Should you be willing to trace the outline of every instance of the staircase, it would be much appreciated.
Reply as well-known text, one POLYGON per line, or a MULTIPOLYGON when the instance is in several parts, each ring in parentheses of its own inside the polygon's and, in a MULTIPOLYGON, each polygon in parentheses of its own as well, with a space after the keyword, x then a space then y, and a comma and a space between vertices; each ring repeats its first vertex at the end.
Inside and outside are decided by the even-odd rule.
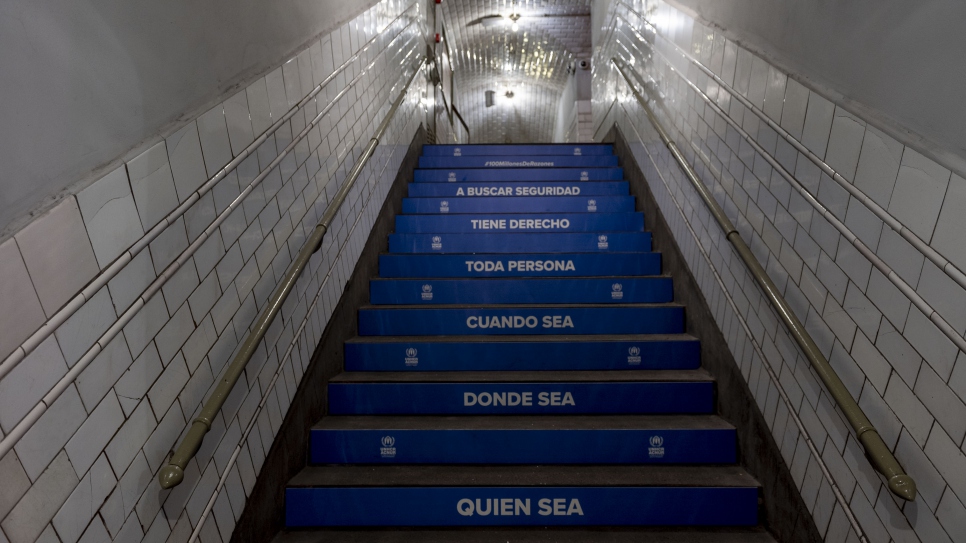
POLYGON ((671 277, 661 275, 661 254, 651 252, 651 238, 610 145, 464 146, 426 145, 388 247, 370 284, 370 304, 359 309, 359 336, 345 343, 345 371, 329 381, 328 414, 310 432, 309 466, 289 482, 285 497, 286 528, 278 541, 775 541, 759 524, 759 483, 737 464, 736 429, 715 414, 715 382, 700 366, 700 340, 684 333, 684 307, 674 302, 671 277))

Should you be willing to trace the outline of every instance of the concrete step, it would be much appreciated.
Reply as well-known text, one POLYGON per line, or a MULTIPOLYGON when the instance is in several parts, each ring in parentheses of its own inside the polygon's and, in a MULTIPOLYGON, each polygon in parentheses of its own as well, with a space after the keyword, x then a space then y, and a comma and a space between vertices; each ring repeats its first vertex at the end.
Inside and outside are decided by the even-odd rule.
POLYGON ((759 484, 745 471, 735 466, 683 466, 663 465, 641 466, 408 466, 309 466, 292 479, 286 491, 286 523, 288 527, 337 526, 749 526, 757 525, 759 484))
POLYGON ((631 196, 531 196, 524 197, 494 196, 490 197, 424 198, 404 198, 402 211, 406 214, 467 213, 521 213, 525 214, 548 213, 610 213, 635 211, 635 198, 631 196))
MULTIPOLYGON (((631 381, 594 381, 590 375, 575 375, 571 381, 543 381, 539 379, 521 382, 500 382, 495 372, 489 372, 494 378, 491 382, 464 381, 460 372, 448 372, 449 381, 413 382, 384 376, 385 382, 330 381, 328 388, 329 415, 396 415, 579 414, 708 414, 714 410, 714 386, 712 381, 631 381)), ((403 373, 404 378, 417 375, 403 373)), ((604 372, 582 372, 591 374, 604 372)))
POLYGON ((652 252, 630 253, 526 253, 504 256, 489 254, 384 254, 379 256, 379 276, 385 278, 406 277, 540 277, 646 275, 657 275, 661 273, 661 254, 652 252))
POLYGON ((621 336, 604 335, 590 336, 515 336, 384 337, 376 336, 352 338, 344 344, 345 371, 381 372, 385 371, 428 372, 477 371, 487 373, 494 371, 536 371, 555 372, 567 370, 615 370, 614 375, 636 370, 694 369, 700 366, 700 343, 694 336, 682 335, 621 336))
POLYGON ((274 543, 517 543, 698 543, 776 543, 775 539, 764 529, 757 527, 740 528, 736 527, 686 528, 659 527, 585 528, 555 528, 545 527, 523 528, 481 528, 395 528, 351 529, 285 530, 273 539, 274 543))
POLYGON ((618 334, 678 334, 684 332, 684 308, 680 304, 627 304, 619 306, 587 305, 540 305, 528 307, 502 306, 469 307, 463 306, 426 306, 418 309, 405 306, 363 306, 359 311, 359 335, 412 336, 467 335, 569 335, 618 334))
POLYGON ((647 232, 569 233, 510 233, 491 232, 484 234, 389 234, 389 252, 394 253, 416 253, 439 254, 468 253, 491 253, 496 254, 545 252, 550 253, 590 252, 646 252, 651 250, 651 234, 647 232))
POLYGON ((565 278, 406 279, 375 279, 370 281, 370 303, 374 305, 478 304, 574 304, 665 303, 673 300, 672 279, 666 276, 649 277, 565 278))
POLYGON ((644 213, 636 212, 623 212, 619 213, 554 213, 524 214, 506 214, 502 213, 474 214, 400 215, 395 218, 395 233, 428 233, 432 234, 447 233, 502 232, 526 232, 535 233, 558 232, 591 232, 644 231, 644 213))
MULTIPOLYGON (((736 433, 734 427, 715 415, 694 414, 690 415, 607 415, 421 416, 326 416, 310 432, 310 462, 317 464, 645 464, 727 464, 736 462, 736 433)), ((556 403, 567 403, 568 397, 553 398, 556 403)))
POLYGON ((490 155, 488 156, 420 156, 418 164, 418 168, 435 168, 439 169, 456 168, 577 168, 600 167, 618 167, 618 157, 611 155, 572 156, 552 155, 548 156, 520 155, 490 155))
POLYGON ((557 169, 509 168, 494 169, 468 168, 434 169, 416 169, 414 173, 414 182, 450 183, 455 182, 521 181, 618 181, 623 180, 623 169, 618 167, 598 168, 561 168, 557 169))
POLYGON ((586 156, 591 155, 613 155, 613 146, 609 144, 540 144, 524 145, 502 144, 480 144, 468 145, 439 144, 435 145, 424 145, 422 149, 422 156, 474 156, 497 155, 509 156, 528 155, 532 156, 553 155, 586 156))
POLYGON ((585 181, 555 182, 522 182, 500 181, 501 182, 478 183, 410 183, 408 187, 408 197, 465 197, 498 196, 514 197, 527 196, 576 196, 623 195, 629 194, 629 184, 624 181, 585 181))
POLYGON ((704 369, 646 370, 637 369, 622 371, 600 370, 571 370, 551 371, 529 370, 464 371, 426 371, 420 372, 398 371, 346 371, 333 376, 330 382, 340 384, 409 383, 566 383, 576 382, 599 383, 714 383, 713 377, 704 369))

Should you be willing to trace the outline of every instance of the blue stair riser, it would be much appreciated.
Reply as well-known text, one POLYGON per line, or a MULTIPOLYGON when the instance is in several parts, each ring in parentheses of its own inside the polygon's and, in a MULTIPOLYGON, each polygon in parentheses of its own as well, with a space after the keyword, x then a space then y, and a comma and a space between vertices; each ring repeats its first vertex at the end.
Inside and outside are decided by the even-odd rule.
POLYGON ((569 182, 507 182, 494 183, 409 183, 408 190, 408 197, 478 197, 499 196, 514 197, 537 196, 586 196, 625 195, 629 194, 628 182, 603 181, 569 182))
POLYGON ((536 156, 549 155, 589 156, 594 155, 613 155, 613 146, 608 144, 572 145, 559 144, 555 145, 482 145, 423 145, 422 156, 476 156, 497 155, 510 156, 531 155, 536 156))
POLYGON ((618 158, 612 155, 580 156, 510 156, 464 156, 458 157, 420 156, 418 168, 444 169, 463 168, 515 168, 573 168, 618 167, 618 158))
POLYGON ((446 183, 452 182, 527 181, 623 181, 623 168, 593 168, 527 169, 516 168, 494 169, 452 168, 447 170, 433 169, 415 169, 414 182, 446 183))
POLYGON ((647 232, 613 232, 604 234, 586 233, 558 233, 510 234, 492 232, 484 234, 389 234, 389 251, 393 253, 424 253, 428 254, 479 253, 532 253, 536 251, 555 253, 584 252, 588 253, 611 252, 647 252, 651 250, 651 234, 647 232))
POLYGON ((631 275, 657 275, 661 273, 661 253, 642 252, 638 253, 614 253, 592 254, 583 253, 563 254, 518 254, 510 256, 469 254, 445 255, 425 255, 393 254, 379 255, 380 278, 433 277, 445 278, 470 277, 577 277, 631 275))
POLYGON ((653 306, 649 307, 585 307, 480 309, 473 308, 415 309, 362 309, 359 313, 359 335, 417 336, 438 335, 558 335, 581 334, 674 334, 683 332, 683 308, 679 306, 653 306))
POLYGON ((291 528, 333 526, 648 526, 751 526, 757 524, 758 489, 753 487, 414 487, 390 488, 286 488, 286 525, 291 528))
POLYGON ((732 429, 696 429, 484 430, 455 429, 439 430, 403 430, 399 429, 353 430, 313 429, 310 438, 310 461, 317 464, 363 463, 368 464, 602 464, 736 463, 736 432, 732 429))
POLYGON ((404 198, 402 211, 407 214, 468 213, 599 213, 635 212, 635 197, 631 196, 568 197, 564 196, 552 196, 550 197, 493 197, 444 199, 440 198, 404 198))
POLYGON ((370 282, 370 303, 377 305, 439 304, 533 304, 578 303, 600 304, 605 303, 662 303, 673 301, 672 282, 670 277, 620 277, 616 278, 546 279, 476 279, 422 280, 396 279, 375 280, 370 282))
POLYGON ((672 340, 664 341, 652 340, 648 341, 601 341, 487 342, 483 343, 406 341, 370 343, 346 342, 344 356, 346 371, 502 371, 692 369, 700 367, 700 343, 695 340, 688 341, 672 340))
POLYGON ((395 219, 397 233, 475 233, 494 231, 499 232, 592 232, 643 231, 644 223, 643 213, 578 213, 568 214, 550 213, 526 215, 514 214, 411 215, 398 215, 395 219))
POLYGON ((636 383, 376 383, 354 384, 339 383, 329 385, 329 413, 336 415, 411 415, 417 414, 440 415, 529 414, 644 414, 711 413, 714 407, 712 382, 640 382, 636 383))

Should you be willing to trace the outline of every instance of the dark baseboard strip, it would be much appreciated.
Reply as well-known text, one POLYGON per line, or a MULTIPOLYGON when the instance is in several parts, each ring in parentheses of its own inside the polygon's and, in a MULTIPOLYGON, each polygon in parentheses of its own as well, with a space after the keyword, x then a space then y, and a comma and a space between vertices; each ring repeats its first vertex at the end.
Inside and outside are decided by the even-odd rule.
POLYGON ((695 279, 620 129, 615 125, 603 140, 612 143, 632 192, 637 198, 638 211, 644 211, 646 229, 653 233, 653 250, 662 252, 664 273, 674 277, 674 300, 686 306, 686 332, 701 339, 701 364, 716 380, 717 412, 738 429, 739 463, 762 483, 761 523, 781 541, 822 542, 822 538, 773 437, 735 360, 695 279))
POLYGON ((393 230, 395 215, 401 212, 402 200, 411 181, 422 147, 426 142, 426 131, 421 125, 413 139, 344 292, 331 317, 288 411, 264 462, 256 483, 232 534, 231 543, 259 543, 271 541, 284 526, 284 496, 287 482, 307 465, 310 429, 325 413, 327 405, 326 391, 329 379, 343 370, 343 343, 357 334, 358 321, 355 312, 369 300, 369 279, 378 273, 378 255, 388 249, 388 235, 393 230))

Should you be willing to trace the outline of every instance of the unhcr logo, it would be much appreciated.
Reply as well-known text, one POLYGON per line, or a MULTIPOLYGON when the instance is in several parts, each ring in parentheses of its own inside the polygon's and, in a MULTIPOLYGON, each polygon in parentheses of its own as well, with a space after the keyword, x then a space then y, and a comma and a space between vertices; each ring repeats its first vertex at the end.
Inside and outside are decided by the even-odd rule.
POLYGON ((663 436, 655 435, 650 437, 649 442, 650 447, 648 449, 648 453, 650 458, 663 458, 665 453, 663 436))
POLYGON ((454 157, 462 157, 461 148, 458 147, 454 149, 453 154, 454 157))
POLYGON ((580 174, 580 180, 583 181, 588 181, 589 179, 589 173, 586 171, 582 171, 580 174))
POLYGON ((621 300, 623 297, 622 284, 618 283, 612 284, 612 299, 617 300, 621 300))
POLYGON ((608 249, 609 246, 608 241, 608 237, 605 235, 599 235, 598 238, 598 248, 601 249, 608 249))
POLYGON ((440 250, 442 247, 441 237, 437 235, 432 237, 431 248, 435 250, 440 250))
POLYGON ((391 436, 385 436, 381 438, 380 443, 381 443, 380 452, 381 457, 386 458, 393 458, 396 456, 395 439, 391 436))
POLYGON ((449 172, 448 177, 448 182, 456 182, 457 180, 455 172, 449 172))
POLYGON ((418 352, 416 348, 410 347, 405 350, 404 362, 406 366, 413 367, 418 365, 418 360, 417 356, 418 352))
POLYGON ((630 365, 639 365, 641 362, 640 350, 638 346, 633 346, 628 349, 628 353, 627 362, 630 365))
POLYGON ((448 213, 450 210, 449 206, 449 202, 445 200, 444 200, 440 202, 440 212, 443 213, 448 213))
POLYGON ((587 203, 587 211, 597 211, 597 203, 595 199, 589 199, 587 203))
POLYGON ((422 287, 421 299, 425 301, 429 301, 433 300, 433 294, 432 289, 433 289, 432 285, 428 284, 424 284, 422 287))
POLYGON ((573 152, 574 156, 582 156, 582 149, 579 147, 575 147, 573 152))

